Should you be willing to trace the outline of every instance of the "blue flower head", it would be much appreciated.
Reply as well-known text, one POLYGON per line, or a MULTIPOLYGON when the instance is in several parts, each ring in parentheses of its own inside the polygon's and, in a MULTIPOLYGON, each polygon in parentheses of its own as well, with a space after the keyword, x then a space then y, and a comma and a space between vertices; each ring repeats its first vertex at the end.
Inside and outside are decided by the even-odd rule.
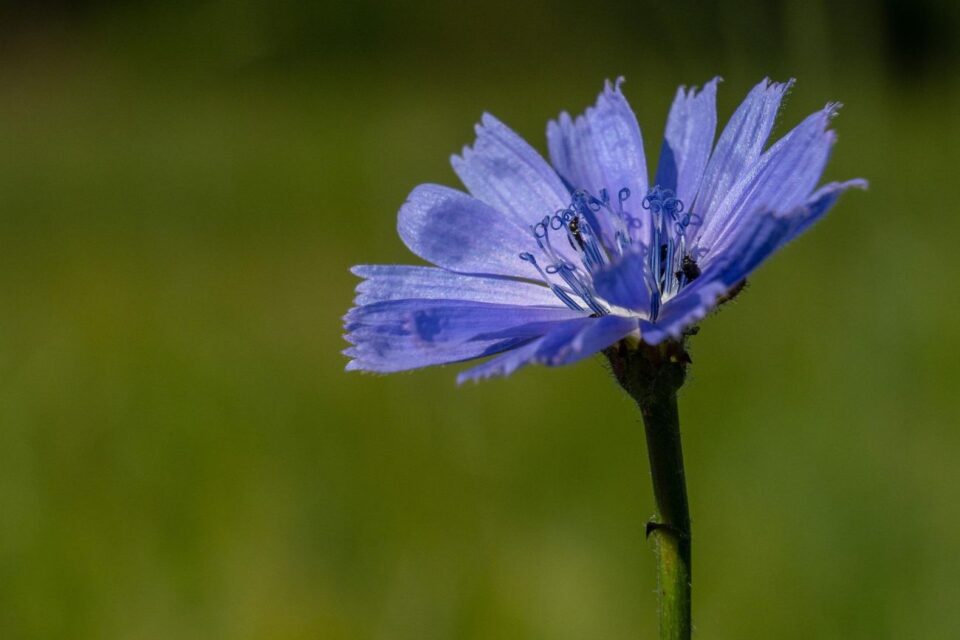
POLYGON ((469 193, 431 183, 416 187, 399 211, 398 232, 412 252, 436 266, 357 266, 352 272, 361 278, 354 307, 345 317, 348 369, 388 372, 494 356, 459 375, 458 381, 508 374, 529 363, 560 365, 579 361, 631 335, 650 345, 680 338, 743 281, 758 265, 821 217, 847 188, 866 186, 862 179, 817 186, 836 138, 829 125, 839 105, 831 104, 811 115, 765 151, 782 99, 793 84, 763 81, 752 89, 715 142, 717 78, 699 90, 679 88, 669 115, 655 178, 650 184, 640 127, 620 88, 621 81, 606 84, 595 105, 574 119, 565 112, 546 127, 550 164, 513 131, 488 113, 476 128, 477 141, 452 158, 453 167, 469 193))

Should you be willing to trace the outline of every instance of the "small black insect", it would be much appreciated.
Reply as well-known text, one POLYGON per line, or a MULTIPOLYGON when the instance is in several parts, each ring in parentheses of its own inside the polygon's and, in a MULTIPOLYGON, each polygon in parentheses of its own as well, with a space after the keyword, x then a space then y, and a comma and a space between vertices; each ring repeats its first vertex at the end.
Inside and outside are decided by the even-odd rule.
POLYGON ((701 270, 694 260, 689 256, 684 256, 681 262, 681 269, 675 274, 678 280, 681 281, 685 278, 687 282, 691 282, 701 275, 701 270))
POLYGON ((576 241, 580 249, 585 249, 585 244, 580 227, 580 216, 574 216, 570 221, 568 225, 569 231, 576 241))

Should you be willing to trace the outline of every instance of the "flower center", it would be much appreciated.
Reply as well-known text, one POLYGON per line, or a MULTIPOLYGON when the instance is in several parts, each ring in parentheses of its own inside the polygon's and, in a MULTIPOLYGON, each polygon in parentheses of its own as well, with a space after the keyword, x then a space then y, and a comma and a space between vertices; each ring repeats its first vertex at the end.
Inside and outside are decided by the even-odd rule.
POLYGON ((626 187, 619 190, 614 204, 605 188, 596 196, 583 189, 574 192, 569 206, 545 217, 530 228, 547 263, 542 267, 532 253, 524 252, 518 257, 534 266, 543 280, 566 306, 575 310, 589 310, 595 315, 607 315, 613 306, 598 296, 593 283, 595 275, 630 252, 644 252, 649 262, 644 277, 646 286, 651 293, 650 318, 655 319, 662 303, 699 275, 695 260, 688 252, 686 238, 687 227, 701 223, 697 215, 684 212, 684 205, 670 189, 662 189, 659 185, 652 188, 640 203, 641 208, 650 214, 647 221, 628 212, 625 207, 632 194, 626 187))

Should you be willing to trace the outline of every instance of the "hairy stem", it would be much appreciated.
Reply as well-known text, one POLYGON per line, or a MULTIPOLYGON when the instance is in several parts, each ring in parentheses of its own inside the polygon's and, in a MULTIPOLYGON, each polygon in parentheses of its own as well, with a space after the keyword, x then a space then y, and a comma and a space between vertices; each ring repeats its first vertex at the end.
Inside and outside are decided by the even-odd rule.
POLYGON ((658 584, 660 640, 688 640, 691 636, 691 532, 683 462, 676 394, 684 382, 686 366, 689 360, 681 343, 671 343, 655 347, 623 341, 605 351, 617 380, 638 404, 643 418, 657 514, 647 525, 647 534, 654 542, 658 563, 658 584))

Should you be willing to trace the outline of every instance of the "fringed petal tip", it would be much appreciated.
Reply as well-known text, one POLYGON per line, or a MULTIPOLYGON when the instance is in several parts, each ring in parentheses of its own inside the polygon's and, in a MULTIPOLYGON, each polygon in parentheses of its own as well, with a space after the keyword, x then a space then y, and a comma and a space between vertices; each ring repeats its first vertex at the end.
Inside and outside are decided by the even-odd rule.
POLYGON ((834 101, 826 104, 823 111, 830 120, 837 116, 840 110, 844 104, 838 101, 834 101))
POLYGON ((468 145, 463 145, 459 154, 455 153, 450 155, 449 162, 456 172, 458 166, 461 166, 465 162, 467 157, 472 151, 471 147, 468 145))
POLYGON ((702 86, 693 85, 688 88, 685 84, 678 87, 678 94, 687 100, 692 100, 709 92, 715 93, 719 83, 723 82, 723 78, 718 75, 706 82, 702 86))
POLYGON ((846 191, 852 189, 867 191, 870 183, 865 179, 857 178, 841 182, 832 182, 824 185, 811 194, 805 202, 800 206, 790 210, 768 212, 768 214, 780 219, 801 218, 812 216, 819 217, 826 213, 836 200, 846 191))
POLYGON ((819 116, 820 127, 824 135, 828 137, 828 141, 832 146, 836 141, 836 132, 829 128, 834 120, 838 115, 844 104, 835 101, 827 103, 823 108, 813 114, 815 116, 819 116))
POLYGON ((573 116, 567 111, 563 111, 558 114, 556 119, 547 121, 547 136, 548 140, 554 136, 569 135, 573 130, 575 125, 573 116))
POLYGON ((762 87, 762 90, 773 91, 778 91, 783 95, 784 95, 793 89, 796 83, 796 78, 789 78, 785 81, 777 81, 773 80, 769 77, 765 77, 757 87, 762 87))
POLYGON ((477 137, 477 141, 472 145, 468 145, 464 147, 464 154, 471 152, 478 141, 488 136, 503 132, 507 132, 511 134, 516 135, 506 124, 490 112, 485 111, 481 113, 480 121, 474 125, 474 131, 477 137))
POLYGON ((505 377, 510 375, 520 367, 523 363, 518 363, 514 366, 508 366, 504 364, 484 368, 476 367, 468 369, 457 374, 456 381, 456 386, 462 386, 468 383, 472 383, 476 384, 482 381, 499 377, 505 377))
POLYGON ((505 125, 495 116, 492 113, 484 111, 481 115, 481 119, 480 123, 483 127, 490 128, 495 128, 504 127, 505 125))
POLYGON ((856 178, 844 182, 839 185, 846 190, 851 188, 860 190, 865 191, 869 189, 869 181, 865 179, 861 178, 856 178))
POLYGON ((367 273, 369 273, 370 265, 354 265, 349 269, 350 273, 358 277, 363 278, 368 277, 367 273))
POLYGON ((624 76, 619 76, 612 81, 609 79, 605 80, 603 90, 599 95, 594 105, 586 109, 584 114, 576 119, 589 118, 591 114, 609 108, 625 108, 630 109, 625 96, 622 90, 622 86, 625 81, 624 76))
POLYGON ((621 86, 625 81, 625 77, 621 75, 612 80, 608 79, 604 80, 604 90, 602 95, 611 96, 622 96, 621 86))
POLYGON ((505 124, 489 112, 483 111, 481 115, 479 122, 475 123, 473 128, 476 137, 473 144, 464 145, 461 150, 460 154, 451 154, 450 161, 455 169, 469 160, 471 156, 475 153, 475 148, 483 139, 491 134, 492 130, 507 128, 505 124))
POLYGON ((381 374, 396 372, 389 368, 384 368, 378 367, 375 361, 369 360, 364 358, 362 353, 355 348, 351 348, 342 351, 342 354, 350 358, 344 367, 344 371, 355 371, 366 374, 381 374))
POLYGON ((372 362, 366 361, 357 356, 345 364, 344 371, 348 372, 355 371, 368 376, 380 376, 388 374, 406 372, 402 369, 382 368, 372 362))
MULTIPOLYGON (((341 351, 341 354, 349 359, 344 368, 345 371, 351 371, 374 372, 363 364, 362 355, 360 349, 356 346, 351 346, 341 351)), ((350 341, 349 336, 344 336, 344 338, 350 341)))

